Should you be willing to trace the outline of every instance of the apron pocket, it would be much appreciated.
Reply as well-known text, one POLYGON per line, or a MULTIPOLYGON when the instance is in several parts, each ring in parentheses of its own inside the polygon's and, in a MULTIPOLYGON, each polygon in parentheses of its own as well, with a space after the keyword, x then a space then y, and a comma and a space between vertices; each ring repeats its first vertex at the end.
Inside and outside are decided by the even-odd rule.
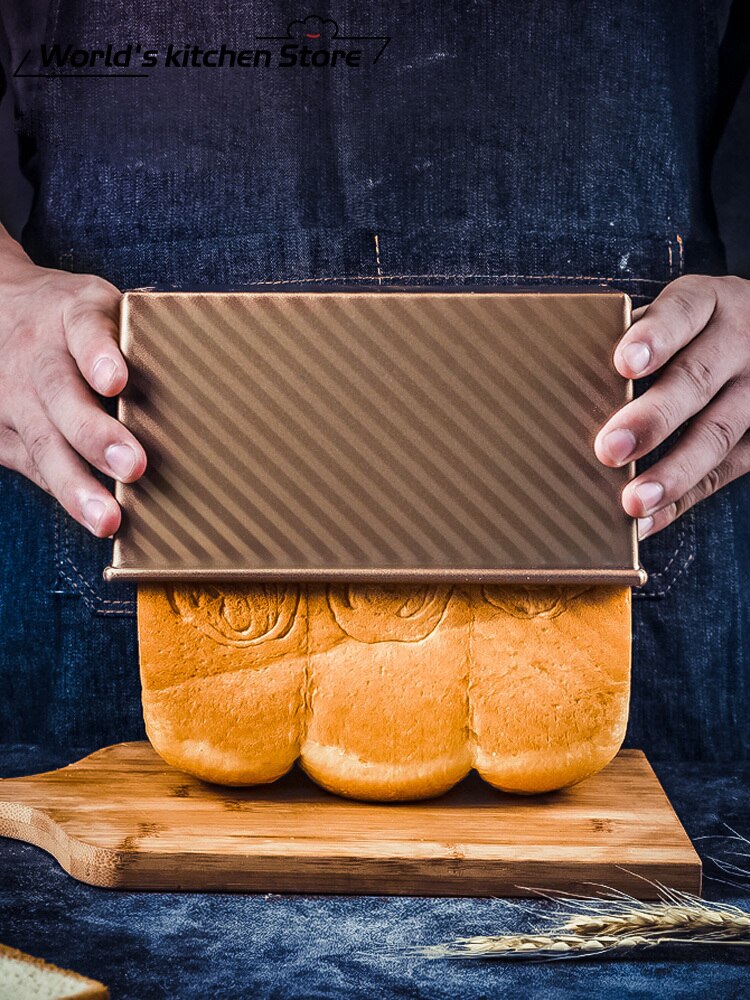
POLYGON ((58 502, 55 508, 55 525, 54 555, 57 577, 51 593, 80 597, 91 612, 100 615, 127 617, 135 617, 137 584, 127 581, 104 581, 103 570, 112 560, 113 540, 97 538, 70 516, 58 502))
MULTIPOLYGON (((636 599, 656 599, 666 596, 686 573, 696 554, 696 532, 695 509, 691 508, 680 518, 656 534, 639 543, 640 562, 648 574, 648 581, 643 587, 634 589, 633 594, 636 599)), ((641 474, 665 456, 676 443, 684 428, 680 428, 636 464, 636 474, 641 474)), ((654 375, 636 382, 636 396, 642 395, 656 380, 658 376, 654 375)))
POLYGON ((648 582, 642 587, 634 589, 633 596, 637 599, 656 599, 666 596, 684 575, 695 558, 696 550, 696 533, 693 507, 675 522, 655 535, 639 543, 639 551, 641 563, 648 574, 648 582))

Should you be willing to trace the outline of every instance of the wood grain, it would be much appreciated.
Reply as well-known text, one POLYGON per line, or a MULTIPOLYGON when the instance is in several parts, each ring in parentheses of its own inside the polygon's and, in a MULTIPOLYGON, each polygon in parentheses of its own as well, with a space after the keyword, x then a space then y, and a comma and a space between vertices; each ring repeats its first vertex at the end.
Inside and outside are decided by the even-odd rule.
POLYGON ((589 882, 599 882, 646 899, 657 895, 649 880, 700 893, 701 863, 642 751, 624 750, 602 771, 572 788, 531 798, 498 793, 473 774, 443 797, 420 803, 378 804, 345 800, 320 789, 297 768, 273 784, 237 790, 206 784, 165 764, 145 741, 109 746, 66 768, 40 775, 0 780, 0 834, 37 845, 52 854, 73 877, 94 885, 113 888, 176 890, 489 896, 532 895, 531 888, 558 889, 590 895, 597 890, 589 882))

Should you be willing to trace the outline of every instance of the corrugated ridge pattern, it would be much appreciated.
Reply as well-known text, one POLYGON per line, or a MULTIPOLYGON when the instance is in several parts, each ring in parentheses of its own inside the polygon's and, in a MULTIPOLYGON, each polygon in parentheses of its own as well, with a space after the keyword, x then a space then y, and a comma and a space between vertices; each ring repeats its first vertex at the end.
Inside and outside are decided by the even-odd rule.
POLYGON ((617 499, 628 472, 603 468, 592 453, 593 436, 609 414, 627 399, 627 386, 609 364, 612 349, 623 328, 623 297, 610 294, 269 293, 251 294, 142 294, 129 297, 123 341, 132 376, 121 402, 121 417, 144 445, 151 463, 138 483, 116 486, 125 515, 115 546, 114 566, 163 569, 408 568, 535 569, 620 568, 633 567, 632 528, 617 499))

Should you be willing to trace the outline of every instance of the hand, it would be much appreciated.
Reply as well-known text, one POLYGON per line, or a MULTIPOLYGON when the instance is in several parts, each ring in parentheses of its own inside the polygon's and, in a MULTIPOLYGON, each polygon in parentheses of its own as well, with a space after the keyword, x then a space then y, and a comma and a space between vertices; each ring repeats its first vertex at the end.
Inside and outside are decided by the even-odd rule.
POLYGON ((134 436, 105 410, 96 395, 115 396, 127 384, 127 366, 117 344, 119 291, 101 278, 36 267, 17 244, 3 231, 0 235, 0 464, 18 471, 56 498, 70 515, 98 537, 110 536, 120 526, 121 512, 116 500, 92 473, 87 463, 125 483, 140 478, 146 466, 146 453, 134 436))
POLYGON ((621 498, 626 513, 638 518, 639 537, 644 538, 659 531, 700 501, 750 469, 750 281, 734 276, 685 275, 669 283, 652 302, 633 311, 633 322, 616 347, 613 364, 627 378, 643 377, 659 371, 658 379, 641 396, 625 405, 602 427, 594 443, 597 456, 605 465, 616 467, 646 455, 685 422, 689 424, 666 455, 626 485, 621 498))

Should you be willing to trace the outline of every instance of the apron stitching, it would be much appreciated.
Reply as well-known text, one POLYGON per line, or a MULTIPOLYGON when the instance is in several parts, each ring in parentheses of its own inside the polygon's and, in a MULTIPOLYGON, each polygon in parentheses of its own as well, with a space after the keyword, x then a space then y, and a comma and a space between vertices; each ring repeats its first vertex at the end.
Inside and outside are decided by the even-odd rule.
POLYGON ((65 572, 64 568, 60 567, 60 572, 63 578, 70 584, 89 610, 95 613, 107 615, 124 615, 128 614, 128 610, 135 612, 134 602, 109 600, 99 599, 92 589, 83 578, 79 578, 94 594, 96 600, 92 600, 88 595, 82 591, 75 579, 74 579, 65 572), (99 605, 103 603, 108 604, 123 604, 122 608, 103 608, 99 605))
POLYGON ((658 577, 660 578, 664 577, 684 546, 687 540, 687 535, 686 531, 682 531, 680 539, 670 559, 661 571, 651 574, 652 577, 658 577))
MULTIPOLYGON (((67 520, 62 521, 62 531, 63 553, 56 545, 56 554, 59 571, 64 578, 82 598, 90 609, 96 611, 102 611, 103 606, 113 606, 113 611, 119 612, 126 608, 134 610, 135 606, 133 599, 117 599, 105 597, 99 594, 86 579, 78 566, 71 558, 69 552, 69 540, 67 520), (75 575, 77 580, 71 577, 64 569, 63 562, 67 563, 75 575), (92 595, 91 597, 81 589, 81 584, 92 595)), ((108 613, 105 607, 103 613, 108 613)))
POLYGON ((463 278, 515 278, 537 280, 542 280, 550 278, 568 280, 582 280, 606 283, 610 282, 625 283, 644 283, 662 286, 666 283, 662 280, 634 277, 609 277, 597 275, 529 274, 506 273, 502 274, 492 273, 416 273, 405 273, 374 276, 370 274, 277 279, 273 280, 268 279, 247 282, 248 286, 259 285, 280 285, 300 283, 321 283, 341 281, 364 280, 376 281, 384 280, 420 278, 442 279, 463 278))
MULTIPOLYGON (((133 602, 127 599, 119 599, 101 598, 96 592, 91 585, 80 573, 78 568, 66 554, 65 560, 78 577, 80 582, 93 596, 93 600, 104 604, 119 605, 131 605, 133 602)), ((82 596, 87 597, 84 593, 72 578, 66 576, 66 578, 82 596)))
POLYGON ((686 560, 679 570, 663 589, 649 593, 643 593, 635 592, 635 597, 642 599, 652 599, 665 596, 670 592, 674 585, 686 571, 693 561, 696 554, 696 548, 694 540, 693 540, 686 560))
POLYGON ((679 250, 679 263, 678 274, 681 275, 684 273, 684 257, 683 240, 681 235, 677 232, 676 239, 679 250))
POLYGON ((382 285, 383 273, 381 263, 380 254, 379 237, 377 233, 374 234, 375 257, 377 269, 378 283, 382 285))
POLYGON ((671 558, 663 570, 657 573, 651 574, 652 579, 657 576, 663 578, 687 540, 688 532, 690 536, 690 540, 687 557, 682 565, 669 582, 658 590, 649 592, 635 590, 634 597, 638 599, 650 599, 662 597, 669 593, 676 582, 685 572, 694 560, 697 549, 694 528, 694 522, 692 511, 684 515, 681 522, 684 529, 682 538, 671 558))
POLYGON ((53 533, 56 575, 53 586, 56 591, 58 585, 59 575, 62 571, 60 556, 59 537, 60 520, 59 519, 59 503, 55 508, 53 522, 54 520, 54 529, 53 533))

